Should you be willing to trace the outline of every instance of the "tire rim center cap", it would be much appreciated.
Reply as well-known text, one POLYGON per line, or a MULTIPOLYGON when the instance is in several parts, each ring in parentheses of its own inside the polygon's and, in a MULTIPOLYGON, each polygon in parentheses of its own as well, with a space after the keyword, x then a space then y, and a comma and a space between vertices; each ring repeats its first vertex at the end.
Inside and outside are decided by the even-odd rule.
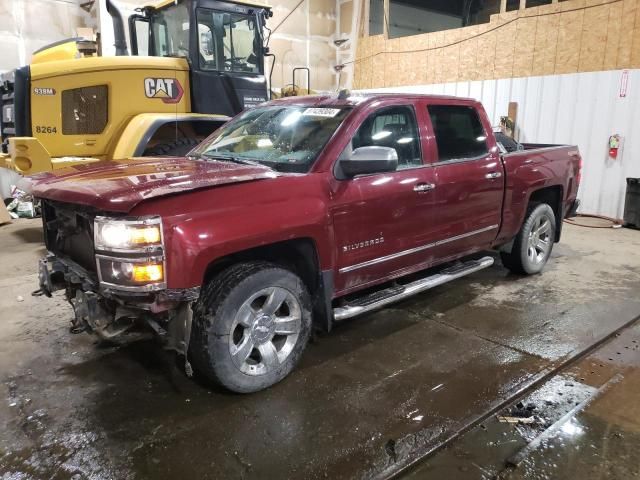
POLYGON ((270 339, 274 332, 275 328, 275 323, 272 317, 266 314, 262 314, 257 317, 251 329, 251 336, 255 344, 259 344, 263 343, 270 339))

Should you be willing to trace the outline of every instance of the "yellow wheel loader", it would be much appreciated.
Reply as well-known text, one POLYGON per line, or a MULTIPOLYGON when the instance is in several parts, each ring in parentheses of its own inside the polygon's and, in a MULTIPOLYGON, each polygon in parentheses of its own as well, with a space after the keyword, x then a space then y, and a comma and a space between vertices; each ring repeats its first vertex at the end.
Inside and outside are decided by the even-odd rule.
POLYGON ((126 21, 132 49, 129 55, 125 33, 125 22, 117 8, 107 0, 107 9, 113 19, 116 53, 114 57, 93 56, 86 40, 74 39, 56 43, 35 52, 31 65, 19 68, 4 78, 1 87, 2 111, 0 126, 2 149, 0 164, 25 175, 105 159, 123 159, 132 157, 183 155, 232 116, 244 109, 267 100, 268 96, 263 57, 269 53, 263 34, 271 9, 255 0, 164 0, 140 9, 126 21))

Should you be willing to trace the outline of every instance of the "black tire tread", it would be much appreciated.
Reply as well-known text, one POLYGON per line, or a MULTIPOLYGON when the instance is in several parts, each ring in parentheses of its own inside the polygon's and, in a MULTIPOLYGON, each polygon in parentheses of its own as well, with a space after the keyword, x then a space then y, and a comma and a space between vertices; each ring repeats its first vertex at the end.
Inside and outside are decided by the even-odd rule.
POLYGON ((527 209, 524 221, 518 233, 515 238, 510 252, 500 252, 500 256, 504 267, 505 267, 513 273, 525 275, 529 274, 526 269, 522 259, 521 253, 523 241, 525 241, 525 226, 529 220, 533 212, 541 205, 546 205, 553 211, 552 207, 546 203, 536 202, 530 202, 527 209))
POLYGON ((181 137, 172 142, 160 143, 149 148, 144 151, 143 156, 147 157, 160 156, 184 156, 200 142, 196 138, 188 137, 181 137))
POLYGON ((258 271, 269 268, 279 268, 275 264, 259 261, 235 264, 224 270, 203 286, 199 299, 195 307, 189 349, 194 364, 201 373, 222 385, 210 363, 208 353, 209 335, 211 324, 217 316, 220 306, 233 289, 245 279, 258 271))
MULTIPOLYGON (((211 335, 216 335, 217 340, 228 335, 216 334, 214 324, 219 317, 225 301, 231 293, 242 287, 243 282, 250 281, 255 274, 268 272, 272 270, 279 272, 286 270, 295 276, 295 273, 278 264, 262 261, 250 261, 232 265, 215 276, 203 286, 200 297, 195 306, 189 349, 190 357, 196 370, 206 378, 219 386, 241 393, 246 393, 256 391, 265 387, 253 388, 239 385, 231 379, 226 379, 217 372, 215 366, 214 353, 209 350, 211 344, 215 342, 211 335)), ((303 336, 303 348, 296 353, 292 352, 292 367, 296 364, 308 339, 310 327, 303 336)), ((310 305, 310 297, 307 290, 305 295, 307 299, 309 315, 311 310, 310 305)), ((309 326, 311 321, 309 316, 309 326)))

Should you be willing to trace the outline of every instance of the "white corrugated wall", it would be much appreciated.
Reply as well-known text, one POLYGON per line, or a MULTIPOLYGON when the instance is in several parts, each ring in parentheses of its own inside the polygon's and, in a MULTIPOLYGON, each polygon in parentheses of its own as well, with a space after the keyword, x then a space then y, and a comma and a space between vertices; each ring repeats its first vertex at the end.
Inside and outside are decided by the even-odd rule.
POLYGON ((379 89, 374 91, 412 92, 451 95, 475 98, 483 103, 492 122, 497 126, 501 116, 506 116, 509 102, 518 102, 517 136, 520 141, 535 143, 562 143, 578 145, 584 159, 583 181, 579 193, 582 213, 592 213, 618 218, 623 218, 626 177, 640 177, 640 70, 629 70, 626 97, 620 96, 623 71, 612 71, 453 83, 379 89), (617 160, 610 160, 608 153, 608 138, 614 134, 620 134, 625 141, 617 160))

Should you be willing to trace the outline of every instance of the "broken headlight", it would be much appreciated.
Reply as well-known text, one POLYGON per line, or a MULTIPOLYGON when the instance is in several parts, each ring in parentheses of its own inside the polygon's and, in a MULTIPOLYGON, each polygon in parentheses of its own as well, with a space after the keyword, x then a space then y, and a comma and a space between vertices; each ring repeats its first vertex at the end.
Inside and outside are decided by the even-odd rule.
POLYGON ((94 221, 94 244, 96 252, 96 261, 99 279, 103 285, 126 290, 143 291, 156 290, 166 288, 162 222, 160 217, 149 217, 134 219, 116 219, 105 217, 96 217, 94 221))

